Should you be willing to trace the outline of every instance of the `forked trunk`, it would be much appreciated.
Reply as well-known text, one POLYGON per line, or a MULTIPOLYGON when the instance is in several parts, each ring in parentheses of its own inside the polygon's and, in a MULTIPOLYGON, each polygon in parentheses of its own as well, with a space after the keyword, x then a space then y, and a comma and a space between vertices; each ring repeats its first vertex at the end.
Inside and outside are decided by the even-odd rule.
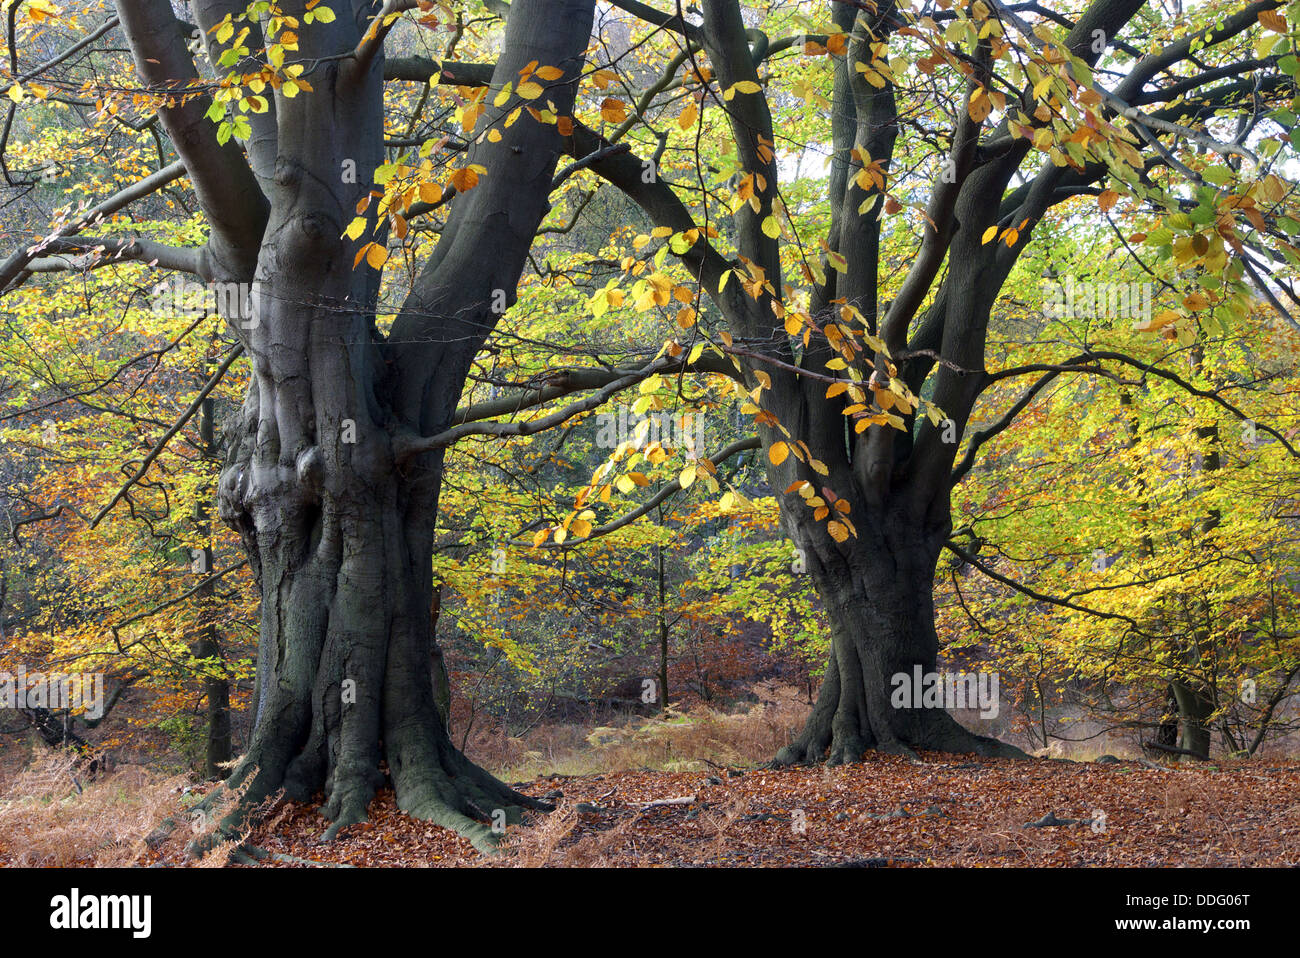
MULTIPOLYGON (((426 454, 417 468, 399 468, 388 426, 396 418, 383 402, 383 377, 370 353, 349 344, 366 343, 371 319, 363 313, 334 308, 329 281, 309 289, 279 267, 274 250, 290 249, 291 261, 311 260, 318 251, 298 248, 299 217, 285 217, 283 246, 271 243, 254 293, 260 316, 253 331, 255 381, 244 410, 244 431, 221 480, 222 517, 242 533, 261 585, 262 602, 254 733, 244 763, 229 782, 234 787, 251 777, 244 808, 282 788, 290 799, 305 801, 323 791, 330 838, 343 826, 364 820, 367 805, 384 779, 384 762, 402 810, 457 830, 483 848, 494 840, 487 822, 518 821, 521 806, 545 807, 504 787, 454 749, 434 699, 432 531, 442 473, 440 453, 426 454)), ((345 288, 351 263, 337 262, 337 284, 345 288)))
MULTIPOLYGON (((508 789, 453 747, 434 690, 432 551, 445 447, 431 440, 450 426, 474 356, 515 294, 537 228, 545 215, 563 137, 536 112, 474 141, 462 161, 487 171, 479 184, 456 196, 438 243, 410 289, 386 339, 375 326, 380 275, 366 265, 347 231, 358 212, 377 217, 367 198, 384 155, 383 58, 352 55, 368 43, 364 19, 337 18, 301 34, 301 57, 316 57, 311 95, 276 97, 274 171, 260 182, 270 202, 246 310, 237 318, 254 374, 218 490, 222 518, 241 534, 262 594, 254 730, 247 754, 227 784, 247 789, 238 809, 222 825, 235 826, 251 806, 280 790, 300 801, 323 792, 330 838, 342 827, 365 819, 367 805, 387 774, 403 811, 454 829, 485 850, 524 807, 549 807, 508 789)), ((562 75, 547 82, 548 108, 570 114, 590 35, 595 0, 514 0, 490 86, 501 91, 540 63, 562 75)), ((386 241, 385 226, 371 219, 376 242, 386 241)))

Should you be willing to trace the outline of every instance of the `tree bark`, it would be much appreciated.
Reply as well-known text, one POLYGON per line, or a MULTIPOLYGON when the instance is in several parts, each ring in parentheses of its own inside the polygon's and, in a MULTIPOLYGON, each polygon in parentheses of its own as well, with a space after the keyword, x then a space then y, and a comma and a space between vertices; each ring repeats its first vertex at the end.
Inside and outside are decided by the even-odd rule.
MULTIPOLYGON (((364 818, 375 789, 388 778, 404 811, 456 830, 485 850, 500 836, 483 822, 520 821, 521 809, 550 807, 513 791, 470 762, 452 743, 434 694, 432 551, 444 452, 420 441, 449 427, 473 357, 500 317, 500 293, 512 304, 529 248, 545 214, 556 160, 566 148, 555 126, 525 118, 505 129, 495 143, 480 137, 462 160, 488 169, 479 185, 454 199, 439 243, 411 289, 387 339, 375 327, 379 274, 354 261, 359 244, 343 236, 383 159, 383 51, 366 32, 381 5, 361 2, 355 13, 300 30, 298 57, 313 64, 310 92, 275 97, 272 127, 262 118, 250 151, 256 175, 233 141, 217 150, 204 96, 158 108, 192 178, 213 232, 200 264, 203 280, 252 284, 236 315, 226 314, 252 362, 252 379, 218 486, 219 513, 242 537, 262 598, 253 731, 246 755, 227 782, 244 797, 222 828, 237 828, 250 808, 278 791, 303 802, 323 793, 328 838, 364 818)), ((564 70, 547 91, 559 114, 570 113, 594 14, 594 0, 515 0, 491 83, 498 90, 536 61, 564 70)), ((166 0, 142 0, 117 5, 142 78, 159 86, 195 73, 166 0)), ((205 31, 228 11, 229 0, 199 0, 194 14, 205 31)))
POLYGON ((821 690, 810 716, 797 739, 777 754, 778 765, 827 761, 831 764, 857 762, 868 749, 912 756, 917 748, 1005 757, 1025 757, 1019 749, 966 730, 942 708, 894 707, 892 677, 901 673, 911 680, 918 665, 925 675, 936 671, 939 643, 934 621, 932 584, 938 557, 949 532, 945 526, 930 526, 899 511, 889 511, 875 517, 872 534, 843 544, 834 543, 815 522, 796 520, 796 542, 804 542, 804 555, 831 626, 831 648, 821 690))

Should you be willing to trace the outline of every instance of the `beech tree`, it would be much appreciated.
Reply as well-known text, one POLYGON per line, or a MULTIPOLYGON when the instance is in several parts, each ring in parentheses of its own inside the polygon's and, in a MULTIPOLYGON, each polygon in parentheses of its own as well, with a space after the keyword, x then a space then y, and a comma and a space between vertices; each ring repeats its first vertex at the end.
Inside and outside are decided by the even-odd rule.
MULTIPOLYGON (((891 677, 934 670, 939 648, 931 591, 942 550, 972 558, 952 536, 951 491, 973 465, 982 444, 1009 426, 1046 385, 1063 375, 1151 377, 1214 400, 1226 414, 1246 418, 1214 385, 1193 385, 1201 367, 1183 365, 1203 331, 1245 315, 1262 296, 1294 326, 1265 277, 1296 262, 1289 239, 1291 185, 1272 172, 1289 150, 1295 70, 1289 21, 1271 3, 1206 8, 1172 29, 1159 26, 1161 9, 1135 0, 1098 0, 1075 12, 989 2, 924 6, 866 2, 828 4, 832 33, 794 32, 804 21, 769 7, 759 29, 738 3, 715 0, 695 18, 616 3, 675 35, 678 56, 639 102, 642 116, 653 116, 656 95, 685 88, 695 93, 678 120, 701 143, 727 135, 731 178, 720 195, 722 237, 712 242, 710 204, 660 179, 645 181, 636 154, 606 157, 591 167, 640 203, 724 320, 702 334, 743 380, 785 526, 816 586, 831 625, 832 648, 818 701, 800 737, 777 756, 778 763, 855 761, 869 748, 908 753, 921 748, 1016 756, 1020 751, 966 729, 940 708, 894 707, 891 677), (1019 367, 986 370, 990 316, 1037 226, 1059 206, 1079 197, 1096 197, 1093 213, 1072 204, 1070 215, 1110 215, 1117 205, 1144 228, 1123 239, 1179 264, 1179 282, 1160 285, 1165 308, 1133 325, 1128 351, 1094 345, 1019 367), (829 109, 830 171, 801 209, 782 194, 783 160, 801 157, 817 137, 791 138, 773 119, 778 88, 829 109), (830 97, 806 75, 777 88, 788 51, 832 58, 830 97), (1018 394, 990 401, 991 388, 1030 374, 1039 378, 1018 394), (830 219, 815 241, 818 203, 830 219)), ((641 303, 654 276, 631 290, 641 303)), ((1264 428, 1294 453, 1274 424, 1264 428)), ((617 289, 596 295, 603 310, 617 289)))
POLYGON ((38 258, 83 251, 149 263, 241 291, 220 304, 239 343, 233 353, 247 352, 254 374, 219 485, 219 514, 242 535, 263 596, 253 739, 231 786, 246 786, 245 804, 279 790, 304 801, 323 788, 332 830, 363 819, 385 762, 403 810, 459 830, 482 846, 494 837, 484 822, 498 808, 517 821, 521 806, 536 805, 470 763, 452 745, 434 702, 431 675, 432 540, 444 447, 419 441, 449 428, 471 359, 514 294, 564 146, 554 116, 570 113, 591 30, 595 0, 515 2, 494 65, 441 66, 445 82, 524 86, 530 74, 544 84, 549 123, 528 116, 469 146, 441 201, 455 195, 440 241, 414 281, 386 339, 375 329, 377 271, 357 266, 353 218, 367 210, 384 152, 384 83, 407 74, 382 51, 395 18, 415 3, 191 3, 195 24, 182 23, 167 0, 119 3, 117 20, 177 161, 60 230, 44 244, 16 252, 2 268, 6 287, 45 267, 38 258), (209 230, 203 246, 167 247, 136 237, 85 236, 83 229, 182 174, 191 180, 209 230), (205 52, 217 78, 201 78, 194 59, 205 52))
POLYGON ((222 292, 217 304, 237 342, 209 383, 245 355, 252 375, 217 488, 220 517, 241 535, 262 599, 252 742, 230 782, 250 805, 280 789, 300 800, 324 790, 331 834, 361 819, 386 766, 401 808, 490 844, 488 820, 538 806, 467 761, 452 744, 433 693, 433 542, 446 447, 465 436, 529 435, 588 413, 624 389, 670 390, 672 375, 727 377, 756 429, 709 454, 694 453, 677 478, 630 512, 599 525, 595 508, 642 485, 620 447, 557 525, 520 530, 532 547, 567 549, 626 524, 698 479, 716 492, 721 461, 759 447, 789 535, 821 598, 833 636, 825 680, 805 730, 776 761, 857 761, 867 748, 1020 753, 965 729, 942 709, 893 707, 890 676, 934 669, 938 652, 932 585, 942 549, 969 555, 953 538, 950 495, 987 439, 1006 428, 1052 377, 1127 370, 1198 388, 1150 360, 1095 347, 1020 367, 986 370, 990 315, 1038 226, 1057 207, 1083 195, 1144 225, 1127 239, 1183 266, 1177 301, 1134 333, 1186 348, 1203 323, 1245 314, 1249 279, 1280 308, 1264 273, 1294 261, 1288 187, 1274 171, 1294 123, 1292 29, 1276 3, 1206 4, 1186 28, 1163 25, 1161 8, 1136 0, 1096 0, 1077 11, 987 0, 908 7, 895 2, 649 4, 615 0, 632 23, 617 52, 591 40, 596 0, 517 0, 470 8, 426 2, 193 0, 186 23, 166 0, 119 0, 117 16, 10 82, 10 100, 49 95, 50 70, 120 27, 142 84, 129 103, 162 129, 159 169, 94 206, 66 216, 0 266, 0 292, 40 276, 131 261, 191 275, 222 292), (630 197, 654 226, 615 264, 633 283, 627 296, 617 275, 590 297, 590 309, 674 310, 678 333, 654 359, 550 371, 505 396, 461 404, 471 365, 516 297, 530 254, 555 192, 596 177, 630 197), (207 232, 201 244, 178 247, 131 234, 119 213, 184 176, 194 188, 207 232), (493 16, 505 19, 495 63, 453 60, 458 39, 493 16), (452 27, 444 56, 399 55, 415 27, 452 27), (986 409, 990 386, 1031 373, 1041 377, 1000 409, 986 409), (403 135, 388 115, 405 84, 423 85, 403 135), (802 178, 788 169, 819 149, 829 154, 828 175, 802 178), (437 237, 422 263, 397 262, 423 229, 437 237), (795 129, 775 119, 801 100, 816 119, 795 129), (432 134, 420 118, 433 87, 444 109, 432 134), (382 284, 401 286, 403 300, 389 316, 379 303, 382 284), (92 235, 108 221, 124 233, 92 235), (534 407, 536 418, 500 421, 534 407))

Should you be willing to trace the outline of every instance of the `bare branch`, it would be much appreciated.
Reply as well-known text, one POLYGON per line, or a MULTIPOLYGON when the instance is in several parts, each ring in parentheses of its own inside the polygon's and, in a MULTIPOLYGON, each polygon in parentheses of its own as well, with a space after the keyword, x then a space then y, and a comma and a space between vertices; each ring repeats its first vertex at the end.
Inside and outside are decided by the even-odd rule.
POLYGON ((191 404, 148 453, 134 475, 126 481, 123 485, 93 519, 88 526, 93 529, 107 514, 147 472, 149 467, 162 451, 170 440, 176 435, 201 407, 204 400, 219 383, 233 363, 244 351, 243 344, 236 344, 197 395, 191 404))

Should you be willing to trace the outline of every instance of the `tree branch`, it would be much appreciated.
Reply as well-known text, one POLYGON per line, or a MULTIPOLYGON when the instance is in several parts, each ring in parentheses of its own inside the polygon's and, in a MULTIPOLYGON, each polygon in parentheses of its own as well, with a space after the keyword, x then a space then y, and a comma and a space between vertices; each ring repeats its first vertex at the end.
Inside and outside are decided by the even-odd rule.
POLYGON ((134 475, 129 478, 110 500, 90 522, 89 526, 92 530, 127 493, 131 487, 143 477, 152 463, 162 451, 170 440, 176 435, 201 407, 204 400, 219 383, 234 362, 245 350, 242 344, 237 344, 230 351, 227 356, 199 392, 191 404, 180 417, 159 440, 146 456, 134 475))

